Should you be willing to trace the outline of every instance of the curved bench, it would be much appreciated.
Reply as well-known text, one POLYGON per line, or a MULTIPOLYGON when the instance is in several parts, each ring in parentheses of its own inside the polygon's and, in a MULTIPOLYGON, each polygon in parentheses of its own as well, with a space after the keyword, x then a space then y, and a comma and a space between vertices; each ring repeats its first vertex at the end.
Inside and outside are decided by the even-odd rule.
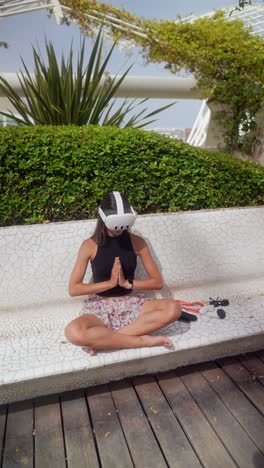
MULTIPOLYGON (((81 242, 93 232, 95 220, 37 225, 4 227, 0 229, 1 282, 0 309, 1 336, 0 345, 0 403, 4 403, 106 382, 130 376, 166 370, 180 366, 264 348, 264 206, 139 216, 134 230, 147 239, 164 277, 165 287, 153 297, 172 297, 184 300, 200 300, 207 303, 201 310, 197 321, 189 324, 176 322, 162 331, 171 336, 175 348, 169 351, 162 347, 100 352, 92 358, 81 348, 68 343, 63 332, 67 323, 77 315, 83 298, 69 298, 67 291, 68 280, 81 242), (226 319, 220 320, 213 305, 208 305, 209 297, 218 297, 229 299, 230 305, 225 307, 226 319)), ((143 276, 142 266, 138 265, 138 276, 143 276)), ((88 267, 86 281, 90 278, 91 273, 88 267)))

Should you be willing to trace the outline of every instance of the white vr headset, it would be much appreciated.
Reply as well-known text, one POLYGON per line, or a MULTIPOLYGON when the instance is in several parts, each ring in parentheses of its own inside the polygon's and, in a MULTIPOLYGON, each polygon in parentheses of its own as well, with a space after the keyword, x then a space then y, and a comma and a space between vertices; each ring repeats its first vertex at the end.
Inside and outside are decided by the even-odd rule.
POLYGON ((121 196, 119 192, 115 191, 114 190, 113 194, 115 198, 117 209, 117 213, 115 214, 106 215, 103 210, 99 206, 99 214, 106 227, 111 230, 121 231, 129 229, 135 223, 136 215, 131 205, 131 213, 125 213, 124 210, 123 201, 121 196))

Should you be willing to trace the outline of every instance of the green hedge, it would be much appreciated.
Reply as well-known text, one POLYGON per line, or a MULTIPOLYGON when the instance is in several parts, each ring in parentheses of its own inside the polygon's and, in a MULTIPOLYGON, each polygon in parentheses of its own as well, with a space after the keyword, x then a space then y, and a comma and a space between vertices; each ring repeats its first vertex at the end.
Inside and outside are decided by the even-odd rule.
POLYGON ((13 127, 0 129, 0 151, 1 163, 0 182, 2 187, 0 205, 0 225, 38 223, 46 220, 53 221, 84 219, 96 216, 97 206, 105 192, 113 189, 126 191, 132 204, 138 213, 148 213, 264 204, 264 168, 253 163, 234 160, 228 155, 199 149, 154 133, 140 130, 92 126, 77 127, 71 126, 59 127, 45 126, 34 127, 13 127))

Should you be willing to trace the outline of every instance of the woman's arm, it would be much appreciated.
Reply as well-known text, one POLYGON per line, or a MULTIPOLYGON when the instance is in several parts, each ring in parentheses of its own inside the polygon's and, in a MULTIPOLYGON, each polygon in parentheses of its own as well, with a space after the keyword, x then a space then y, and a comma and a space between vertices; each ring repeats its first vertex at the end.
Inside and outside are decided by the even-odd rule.
POLYGON ((140 257, 143 264, 145 270, 149 277, 149 278, 143 280, 135 279, 133 283, 133 289, 144 290, 157 290, 163 288, 163 281, 161 273, 158 268, 152 256, 149 248, 145 240, 139 236, 131 235, 132 243, 136 254, 140 257))
POLYGON ((94 294, 98 293, 103 292, 114 287, 118 284, 118 272, 117 261, 115 261, 113 267, 111 277, 109 280, 103 282, 93 283, 83 283, 83 280, 88 264, 92 257, 94 252, 94 248, 93 241, 89 239, 83 242, 79 250, 78 256, 75 265, 71 274, 69 283, 68 290, 70 296, 76 296, 94 294))

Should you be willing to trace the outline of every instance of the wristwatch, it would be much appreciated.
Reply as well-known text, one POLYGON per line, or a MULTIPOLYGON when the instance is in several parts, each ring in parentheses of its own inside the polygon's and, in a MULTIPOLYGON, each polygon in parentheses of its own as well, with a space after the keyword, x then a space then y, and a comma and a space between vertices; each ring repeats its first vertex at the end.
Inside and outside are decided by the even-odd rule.
POLYGON ((128 286, 127 284, 126 289, 132 289, 133 287, 133 279, 127 279, 128 286))

